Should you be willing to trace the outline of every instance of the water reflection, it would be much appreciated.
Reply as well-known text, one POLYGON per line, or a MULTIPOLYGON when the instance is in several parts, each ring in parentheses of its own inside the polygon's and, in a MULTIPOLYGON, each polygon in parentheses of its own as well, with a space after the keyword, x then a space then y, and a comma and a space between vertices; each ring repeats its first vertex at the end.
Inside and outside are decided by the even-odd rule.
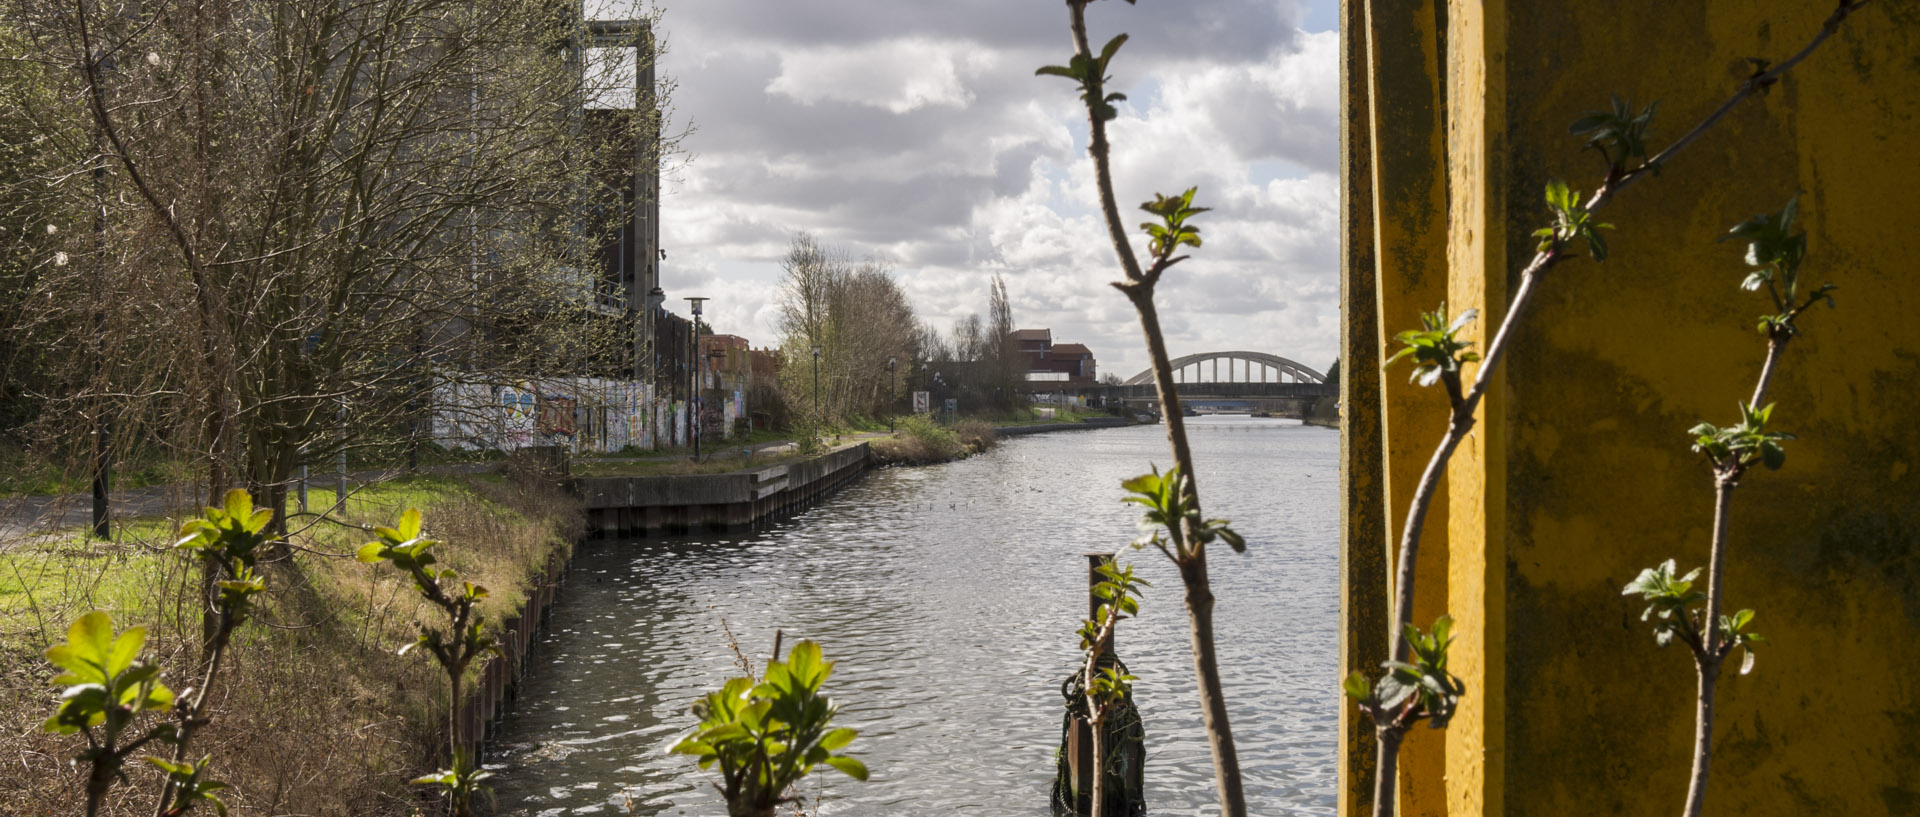
MULTIPOLYGON (((821 641, 828 657, 841 662, 829 687, 843 704, 843 720, 863 732, 852 748, 874 771, 870 784, 821 774, 821 814, 1045 815, 1059 728, 1059 681, 1073 666, 1075 621, 1085 614, 1084 551, 1115 548, 1134 537, 1133 516, 1119 501, 1118 481, 1167 460, 1162 428, 1140 427, 1016 438, 986 456, 938 467, 878 471, 791 521, 755 534, 593 544, 582 548, 534 676, 499 742, 509 748, 495 763, 500 813, 528 815, 625 814, 711 816, 725 812, 708 776, 666 749, 692 724, 686 705, 736 671, 722 618, 756 665, 763 664, 776 629, 821 641)), ((1222 550, 1212 558, 1220 659, 1253 814, 1333 814, 1337 707, 1336 432, 1277 420, 1209 416, 1188 421, 1210 515, 1228 516, 1250 541, 1246 557, 1222 550)), ((1178 576, 1157 552, 1125 552, 1151 582, 1140 618, 1122 629, 1118 648, 1139 677, 1136 696, 1148 729, 1148 801, 1153 814, 1215 814, 1210 759, 1201 729, 1178 576)))

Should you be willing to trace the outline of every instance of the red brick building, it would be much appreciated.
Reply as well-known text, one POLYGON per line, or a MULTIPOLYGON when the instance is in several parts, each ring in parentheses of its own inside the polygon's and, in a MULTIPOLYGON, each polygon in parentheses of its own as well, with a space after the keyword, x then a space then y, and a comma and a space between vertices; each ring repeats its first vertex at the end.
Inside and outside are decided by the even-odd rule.
POLYGON ((1097 379, 1097 365, 1092 351, 1085 345, 1074 343, 1054 344, 1050 329, 1024 329, 1015 331, 1013 336, 1017 349, 1027 361, 1028 381, 1063 381, 1075 383, 1091 383, 1097 379))

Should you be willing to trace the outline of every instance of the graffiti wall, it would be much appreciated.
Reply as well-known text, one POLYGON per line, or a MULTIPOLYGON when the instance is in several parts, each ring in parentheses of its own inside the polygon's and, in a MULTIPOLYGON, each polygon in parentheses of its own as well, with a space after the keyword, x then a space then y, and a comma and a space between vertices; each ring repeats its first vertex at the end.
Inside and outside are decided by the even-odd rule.
POLYGON ((597 378, 571 378, 539 381, 518 381, 502 384, 444 383, 437 389, 433 433, 436 442, 449 448, 510 450, 530 446, 563 445, 578 453, 612 453, 628 447, 647 449, 682 446, 687 442, 685 402, 656 397, 653 388, 645 384, 597 378))

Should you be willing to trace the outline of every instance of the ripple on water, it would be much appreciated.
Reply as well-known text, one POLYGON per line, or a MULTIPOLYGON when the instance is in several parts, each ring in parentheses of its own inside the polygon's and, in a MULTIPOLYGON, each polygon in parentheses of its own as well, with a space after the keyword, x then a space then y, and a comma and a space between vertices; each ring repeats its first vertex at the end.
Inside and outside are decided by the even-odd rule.
MULTIPOLYGON (((501 814, 709 815, 724 812, 705 772, 667 750, 691 724, 688 704, 738 671, 721 625, 723 616, 757 669, 780 627, 788 638, 814 637, 839 664, 829 687, 843 707, 842 721, 862 730, 854 748, 874 772, 867 785, 832 774, 805 787, 835 817, 919 814, 1045 815, 1060 727, 1058 682, 1073 666, 1075 621, 1086 614, 1083 552, 1116 548, 1136 535, 1117 483, 1166 458, 1161 428, 1140 427, 1012 439, 986 456, 931 468, 879 470, 794 519, 752 534, 590 544, 580 549, 540 659, 501 738, 508 748, 492 765, 501 814)), ((1249 554, 1216 553, 1212 560, 1219 658, 1252 813, 1333 815, 1337 713, 1337 433, 1283 421, 1196 417, 1188 425, 1210 514, 1226 516, 1249 538, 1249 554)), ((1151 813, 1216 814, 1210 757, 1200 724, 1178 576, 1159 554, 1128 552, 1150 582, 1141 617, 1122 627, 1118 648, 1134 673, 1148 740, 1148 796, 1151 813)))

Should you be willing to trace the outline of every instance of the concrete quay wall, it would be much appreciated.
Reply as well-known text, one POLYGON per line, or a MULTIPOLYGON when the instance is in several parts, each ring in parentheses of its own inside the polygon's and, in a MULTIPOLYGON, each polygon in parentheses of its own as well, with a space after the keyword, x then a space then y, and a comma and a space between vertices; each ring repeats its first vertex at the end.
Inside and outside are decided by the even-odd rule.
POLYGON ((1111 418, 1097 418, 1082 420, 1076 423, 1054 423, 998 427, 994 429, 996 436, 1002 437, 1041 433, 1120 427, 1130 424, 1125 420, 1117 417, 1111 418))
POLYGON ((645 536, 694 531, 721 531, 744 530, 811 505, 865 471, 871 461, 868 443, 861 443, 832 451, 805 461, 750 471, 709 475, 579 478, 576 485, 586 504, 589 535, 601 537, 645 536))

